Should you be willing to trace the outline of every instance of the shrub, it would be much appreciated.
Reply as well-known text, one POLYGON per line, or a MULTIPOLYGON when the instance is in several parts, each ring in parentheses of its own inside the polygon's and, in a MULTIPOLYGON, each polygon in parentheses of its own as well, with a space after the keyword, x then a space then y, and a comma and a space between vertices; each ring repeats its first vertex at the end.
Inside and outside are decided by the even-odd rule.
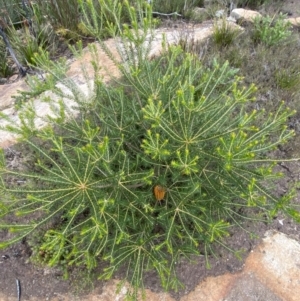
POLYGON ((17 0, 1 0, 0 2, 1 20, 6 24, 18 24, 22 22, 23 20, 24 15, 26 15, 26 14, 23 10, 22 4, 17 0))
POLYGON ((291 67, 293 68, 278 70, 275 75, 276 82, 279 87, 283 89, 294 89, 294 88, 298 89, 300 82, 300 74, 298 70, 298 69, 291 67))
POLYGON ((2 41, 0 43, 0 53, 2 54, 0 58, 0 77, 6 78, 12 75, 13 73, 13 71, 9 63, 7 50, 4 44, 5 43, 1 43, 2 41))
POLYGON ((16 53, 17 56, 21 62, 27 65, 35 65, 34 60, 34 55, 40 51, 40 48, 47 48, 46 40, 40 39, 39 36, 35 37, 30 31, 28 27, 24 26, 21 30, 16 31, 13 27, 8 29, 9 37, 12 47, 16 53))
POLYGON ((63 79, 68 69, 66 59, 64 58, 60 58, 54 62, 50 58, 49 52, 46 51, 41 48, 38 48, 38 52, 33 53, 32 62, 36 69, 42 70, 46 74, 34 75, 27 75, 25 81, 28 87, 28 91, 19 91, 19 93, 13 97, 15 100, 14 104, 16 109, 21 108, 24 103, 37 96, 42 94, 43 92, 51 90, 51 91, 55 90, 57 91, 56 85, 58 81, 63 79))
POLYGON ((234 26, 235 25, 227 21, 225 17, 221 19, 216 21, 215 22, 213 30, 213 39, 215 43, 219 46, 225 47, 228 46, 233 43, 233 42, 241 30, 234 26))
POLYGON ((153 0, 153 9, 155 12, 164 13, 172 13, 176 12, 180 14, 185 14, 188 10, 192 9, 197 6, 202 7, 203 7, 205 1, 201 0, 189 0, 191 1, 183 0, 167 0, 165 1, 153 0))
POLYGON ((78 27, 80 20, 80 14, 78 0, 51 0, 46 2, 42 0, 38 0, 34 2, 35 9, 39 11, 42 16, 47 16, 47 20, 56 31, 67 39, 79 39, 81 33, 78 27))
MULTIPOLYGON (((111 0, 107 1, 103 0, 95 1, 84 1, 80 0, 79 3, 82 13, 83 17, 83 21, 80 25, 81 30, 89 35, 99 38, 101 38, 115 35, 115 34, 119 33, 120 29, 118 26, 118 21, 122 21, 121 20, 124 14, 121 2, 118 0, 111 0)), ((123 23, 126 20, 122 20, 123 23)))
MULTIPOLYGON (((266 114, 265 110, 248 112, 248 103, 254 100, 255 87, 243 88, 241 78, 236 76, 237 70, 231 69, 227 62, 221 66, 216 62, 209 68, 204 68, 195 56, 183 52, 179 46, 164 47, 163 56, 146 61, 147 50, 140 46, 145 42, 146 36, 137 31, 138 23, 132 22, 137 27, 129 30, 127 26, 121 33, 124 45, 120 50, 123 56, 127 45, 131 45, 133 53, 124 57, 124 63, 118 65, 123 75, 123 81, 108 88, 95 73, 94 97, 86 100, 74 85, 73 98, 76 103, 77 112, 74 116, 62 100, 57 108, 53 102, 53 116, 48 118, 50 125, 40 130, 35 127, 36 112, 31 107, 20 115, 21 125, 10 124, 6 129, 21 135, 22 141, 31 149, 30 170, 15 170, 7 167, 3 150, 1 154, 1 191, 3 195, 0 205, 2 220, 1 229, 8 229, 16 234, 11 240, 0 243, 3 248, 37 231, 41 233, 36 243, 36 256, 51 266, 62 263, 70 265, 83 265, 90 269, 96 268, 98 260, 106 261, 107 265, 100 274, 100 279, 109 279, 121 267, 127 267, 126 276, 134 286, 134 298, 146 271, 154 269, 158 274, 165 289, 178 289, 179 284, 175 276, 175 263, 183 257, 202 252, 208 257, 215 245, 227 247, 225 237, 230 234, 230 226, 241 225, 244 219, 262 220, 264 216, 273 217, 281 210, 300 222, 299 214, 290 203, 294 195, 293 190, 278 198, 273 193, 272 186, 280 175, 273 171, 277 160, 268 157, 269 152, 292 137, 295 133, 285 126, 287 119, 294 113, 282 104, 276 112, 266 114), (26 221, 10 224, 5 223, 5 216, 12 212, 18 217, 27 216, 26 221), (17 187, 12 185, 16 181, 23 184, 17 187)), ((144 20, 145 30, 150 22, 144 20)), ((150 11, 145 18, 150 18, 150 11)))
POLYGON ((131 8, 126 10, 126 5, 124 5, 124 1, 116 0, 101 0, 87 1, 79 0, 78 2, 80 7, 81 15, 81 22, 79 25, 80 30, 87 35, 100 39, 111 37, 116 35, 120 33, 122 29, 122 24, 131 27, 131 26, 136 27, 130 22, 141 22, 144 18, 144 13, 141 7, 141 1, 137 1, 133 0, 127 1, 131 8), (133 18, 133 13, 138 15, 133 18))
POLYGON ((254 20, 254 25, 253 38, 255 42, 261 42, 267 45, 267 46, 271 46, 276 44, 288 38, 292 33, 290 29, 292 24, 285 20, 285 16, 283 14, 279 14, 277 18, 272 18, 268 16, 264 17, 256 17, 254 20))
POLYGON ((246 7, 254 9, 256 9, 263 4, 268 2, 270 0, 237 0, 236 6, 237 5, 239 7, 246 7))

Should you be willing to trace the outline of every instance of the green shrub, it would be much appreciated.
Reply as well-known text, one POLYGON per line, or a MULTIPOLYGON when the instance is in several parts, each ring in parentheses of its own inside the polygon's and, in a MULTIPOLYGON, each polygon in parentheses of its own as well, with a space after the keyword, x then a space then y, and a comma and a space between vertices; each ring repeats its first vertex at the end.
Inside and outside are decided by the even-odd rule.
POLYGON ((258 43, 261 42, 267 45, 267 46, 271 46, 276 44, 288 38, 292 33, 291 29, 291 25, 285 18, 284 14, 279 14, 277 18, 274 17, 272 18, 268 16, 264 17, 256 17, 254 20, 254 26, 253 37, 254 41, 258 43))
POLYGON ((279 70, 275 73, 275 77, 277 85, 282 89, 289 89, 298 88, 300 83, 300 73, 298 69, 291 67, 292 68, 279 70))
POLYGON ((245 7, 255 9, 260 8, 258 7, 265 3, 269 1, 270 0, 237 0, 236 6, 237 5, 239 7, 245 7))
POLYGON ((118 35, 122 30, 122 26, 135 27, 135 25, 130 22, 141 22, 144 18, 144 14, 143 9, 141 6, 141 1, 129 0, 131 1, 109 0, 101 0, 87 1, 79 0, 79 4, 81 13, 81 21, 79 25, 78 25, 80 29, 84 34, 100 39, 106 38, 118 35), (130 9, 126 9, 126 4, 124 6, 124 2, 131 7, 130 9), (133 21, 133 14, 136 14, 133 21))
POLYGON ((35 66, 34 57, 35 53, 39 52, 41 48, 47 48, 46 40, 38 38, 40 36, 35 37, 26 26, 21 29, 17 31, 12 27, 8 29, 8 34, 10 42, 14 51, 15 51, 18 58, 22 63, 28 66, 35 66))
POLYGON ((53 50, 56 48, 55 41, 55 34, 53 30, 49 24, 45 19, 35 2, 28 10, 27 14, 31 14, 28 16, 31 22, 29 25, 25 22, 21 24, 18 30, 13 26, 7 28, 7 33, 13 50, 20 61, 28 66, 36 66, 34 57, 36 54, 50 49, 53 50))
POLYGON ((0 54, 1 52, 0 61, 0 77, 6 78, 12 75, 13 73, 13 71, 9 63, 7 50, 4 44, 1 40, 0 43, 0 54))
POLYGON ((0 4, 1 18, 2 22, 6 23, 7 24, 18 24, 22 22, 24 17, 27 14, 23 11, 21 1, 17 0, 0 0, 0 4))
MULTIPOLYGON (((13 96, 14 100, 15 108, 19 109, 26 103, 31 99, 41 94, 46 91, 54 91, 59 92, 56 86, 58 81, 62 81, 65 77, 66 73, 68 69, 66 59, 62 57, 54 62, 50 59, 49 53, 41 48, 38 48, 38 52, 34 53, 32 58, 33 64, 36 69, 40 69, 45 75, 27 75, 25 81, 28 87, 28 91, 20 91, 17 95, 13 96)), ((82 46, 81 42, 76 44, 82 46)))
POLYGON ((240 29, 236 28, 235 25, 227 21, 225 17, 221 19, 216 21, 215 22, 213 30, 213 39, 215 43, 219 46, 225 47, 228 46, 233 43, 233 42, 238 35, 240 31, 240 29))
POLYGON ((79 7, 78 0, 52 0, 48 1, 38 0, 34 2, 35 9, 39 11, 41 15, 46 16, 46 19, 51 25, 55 30, 58 33, 67 39, 79 39, 81 33, 78 27, 80 20, 80 12, 79 7))
POLYGON ((103 0, 94 1, 86 1, 80 0, 79 2, 80 8, 82 12, 82 17, 83 21, 80 25, 81 30, 89 35, 99 38, 107 37, 112 36, 120 32, 120 29, 118 25, 118 20, 123 22, 126 20, 122 20, 123 14, 124 16, 122 3, 118 0, 111 0, 107 1, 103 0))
POLYGON ((57 29, 58 28, 52 26, 47 17, 47 15, 43 15, 44 11, 37 3, 32 3, 31 10, 32 8, 32 25, 33 29, 31 30, 33 35, 34 35, 37 40, 38 44, 44 44, 50 50, 57 55, 57 48, 59 48, 58 42, 59 42, 60 45, 62 41, 58 41, 58 35, 56 34, 55 29, 57 29))
POLYGON ((185 13, 189 10, 197 6, 202 7, 203 7, 205 1, 201 0, 169 0, 163 1, 157 0, 153 0, 153 9, 155 12, 164 13, 172 13, 176 12, 180 14, 184 14, 185 13))
MULTIPOLYGON (((134 286, 133 297, 142 284, 145 272, 155 269, 165 289, 178 289, 179 284, 175 274, 175 264, 183 257, 204 253, 209 267, 209 255, 217 244, 227 248, 225 237, 229 235, 231 226, 242 226, 243 219, 263 220, 265 216, 275 217, 280 210, 300 222, 300 215, 292 206, 293 190, 278 198, 271 189, 281 175, 274 171, 277 160, 269 158, 268 153, 295 135, 285 124, 288 118, 294 113, 282 104, 276 112, 268 113, 263 110, 248 112, 248 103, 254 100, 255 87, 243 88, 242 79, 236 76, 237 70, 231 69, 227 62, 221 66, 216 62, 209 68, 204 68, 195 56, 183 52, 179 46, 164 47, 163 56, 150 60, 144 59, 149 50, 142 47, 147 35, 136 30, 141 23, 131 22, 137 28, 121 30, 124 48, 120 47, 121 55, 131 44, 132 55, 125 55, 123 64, 118 64, 124 78, 116 85, 107 87, 96 74, 93 88, 94 96, 87 100, 74 85, 73 91, 78 111, 74 116, 62 100, 57 108, 53 102, 53 116, 49 118, 50 125, 39 130, 35 126, 36 112, 30 107, 20 115, 21 125, 11 124, 5 128, 20 135, 24 144, 31 150, 30 169, 12 169, 7 167, 3 150, 1 154, 1 188, 2 196, 0 206, 1 228, 16 233, 12 240, 0 242, 0 246, 4 247, 40 230, 34 254, 51 266, 58 264, 81 265, 91 269, 95 268, 100 260, 107 262, 100 279, 109 279, 121 267, 127 267, 126 276, 134 286), (12 212, 23 221, 7 225, 4 217, 12 212), (15 182, 22 183, 16 188, 15 182)), ((147 34, 151 20, 143 20, 144 29, 147 34)), ((95 70, 99 67, 94 61, 95 70)))

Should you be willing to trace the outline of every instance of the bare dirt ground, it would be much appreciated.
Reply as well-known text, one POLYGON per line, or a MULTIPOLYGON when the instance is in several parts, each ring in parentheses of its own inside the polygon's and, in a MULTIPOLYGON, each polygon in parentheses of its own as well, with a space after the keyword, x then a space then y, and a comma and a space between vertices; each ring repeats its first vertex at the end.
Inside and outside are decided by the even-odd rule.
MULTIPOLYGON (((69 280, 63 280, 63 273, 60 269, 41 266, 32 263, 30 259, 32 252, 26 240, 21 242, 5 250, 0 250, 0 300, 6 301, 11 300, 17 300, 17 296, 16 279, 19 279, 22 287, 22 300, 66 300, 63 296, 72 294, 69 300, 80 300, 87 299, 86 295, 93 289, 100 293, 105 282, 97 281, 97 271, 92 275, 88 275, 79 269, 74 269, 70 271, 69 280)), ((230 247, 234 249, 243 249, 242 260, 238 260, 233 254, 223 250, 218 250, 218 257, 210 257, 211 269, 207 270, 205 267, 205 258, 197 258, 194 263, 190 263, 183 261, 178 263, 177 270, 180 279, 186 287, 179 292, 170 294, 177 300, 183 295, 192 290, 198 285, 200 281, 209 276, 217 276, 228 272, 233 273, 241 269, 244 259, 257 244, 265 232, 270 229, 277 230, 286 234, 300 242, 300 226, 287 218, 279 216, 270 224, 250 222, 244 226, 258 236, 250 238, 244 231, 235 229, 227 242, 230 247)), ((285 191, 290 181, 299 180, 300 170, 300 163, 292 163, 278 164, 278 169, 285 173, 286 177, 280 182, 277 188, 279 194, 285 191)), ((300 0, 289 1, 279 1, 279 6, 274 6, 269 8, 270 12, 281 11, 288 14, 292 17, 296 17, 300 16, 300 0)), ((161 291, 159 280, 154 274, 149 273, 145 280, 146 287, 156 292, 161 291)), ((285 149, 280 153, 283 157, 300 152, 295 149, 296 143, 293 149, 285 149)), ((8 238, 8 233, 3 230, 0 234, 0 241, 8 238)), ((300 203, 300 192, 294 202, 300 203)), ((122 277, 122 272, 115 277, 118 278, 122 277)), ((11 156, 11 161, 15 158, 11 156)))

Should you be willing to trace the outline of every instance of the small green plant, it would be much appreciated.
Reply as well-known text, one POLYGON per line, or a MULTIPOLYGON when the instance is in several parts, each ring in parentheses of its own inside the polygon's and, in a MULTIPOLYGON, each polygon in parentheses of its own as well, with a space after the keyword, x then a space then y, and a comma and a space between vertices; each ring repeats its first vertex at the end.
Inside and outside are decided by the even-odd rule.
POLYGON ((78 26, 80 19, 80 10, 78 0, 52 0, 46 2, 42 0, 37 0, 34 4, 35 9, 39 11, 42 16, 47 16, 46 21, 49 22, 56 32, 62 36, 67 39, 76 40, 81 37, 81 32, 78 26))
POLYGON ((278 70, 275 75, 276 82, 278 86, 282 89, 289 89, 298 88, 300 83, 300 74, 299 70, 295 70, 295 68, 288 68, 290 69, 286 69, 278 70))
POLYGON ((55 85, 57 82, 57 78, 50 74, 51 75, 42 76, 34 75, 32 76, 30 75, 26 77, 25 81, 29 89, 28 91, 19 91, 19 93, 13 97, 15 101, 15 107, 16 109, 20 109, 23 105, 23 104, 44 92, 47 91, 55 89, 55 85))
POLYGON ((185 14, 190 10, 191 10, 197 6, 199 7, 203 7, 205 1, 201 0, 169 0, 163 1, 157 0, 153 0, 153 9, 155 12, 164 13, 174 13, 176 12, 180 14, 185 14))
POLYGON ((127 10, 122 1, 118 0, 105 0, 87 1, 79 0, 78 2, 80 7, 81 15, 81 21, 79 25, 80 30, 86 35, 87 35, 101 39, 109 37, 114 36, 120 33, 122 28, 121 24, 131 26, 132 18, 133 11, 138 13, 138 18, 136 18, 136 21, 140 21, 144 18, 143 16, 143 12, 140 8, 140 1, 136 1, 132 0, 128 2, 131 7, 130 11, 127 10))
POLYGON ((28 91, 20 91, 17 95, 13 97, 15 100, 15 106, 17 109, 21 108, 24 103, 46 91, 55 91, 59 94, 59 90, 56 86, 57 82, 64 79, 66 72, 68 68, 67 66, 66 59, 62 58, 58 59, 55 63, 50 58, 49 52, 46 51, 39 47, 38 52, 34 53, 32 59, 33 65, 37 70, 39 69, 45 75, 28 75, 25 80, 25 81, 28 86, 28 91))
POLYGON ((3 41, 0 41, 0 53, 2 54, 0 57, 0 77, 6 78, 12 75, 13 73, 12 67, 11 67, 9 63, 7 51, 5 45, 1 43, 3 41))
MULTIPOLYGON (((31 32, 36 37, 37 41, 40 46, 44 46, 45 50, 47 48, 52 53, 56 53, 56 51, 58 47, 58 36, 55 31, 53 26, 51 24, 47 18, 47 15, 43 15, 43 11, 37 3, 32 3, 31 7, 32 13, 32 28, 31 32)), ((62 42, 61 40, 60 43, 62 42)))
POLYGON ((0 10, 1 14, 0 17, 2 21, 6 24, 12 25, 13 24, 18 24, 22 22, 25 14, 24 10, 23 12, 21 1, 15 0, 1 0, 0 3, 0 10))
POLYGON ((269 2, 269 0, 238 0, 234 3, 238 6, 236 7, 244 7, 248 8, 255 9, 259 8, 262 4, 269 2))
POLYGON ((118 21, 121 20, 123 8, 122 7, 122 3, 118 0, 111 0, 107 1, 103 0, 95 1, 95 4, 91 1, 86 1, 80 0, 79 2, 80 8, 82 12, 82 17, 83 21, 80 25, 81 30, 94 37, 101 38, 115 35, 120 32, 119 23, 118 21))
POLYGON ((216 21, 215 22, 213 30, 213 39, 215 43, 219 46, 225 47, 231 45, 238 35, 240 31, 240 29, 236 28, 235 25, 227 21, 225 17, 221 19, 216 21))
POLYGON ((24 26, 23 28, 17 31, 13 27, 9 29, 9 39, 11 43, 12 47, 16 53, 16 54, 20 61, 28 66, 35 66, 34 57, 35 53, 37 53, 42 49, 46 50, 47 46, 46 41, 38 37, 40 36, 35 37, 30 31, 28 27, 24 26))
MULTIPOLYGON (((59 248, 59 246, 52 248, 53 249, 46 247, 49 246, 50 245, 54 235, 55 235, 54 231, 50 231, 49 229, 43 238, 43 242, 45 246, 45 247, 41 247, 41 241, 37 234, 36 238, 33 236, 30 240, 29 238, 28 242, 31 247, 32 251, 31 261, 35 263, 41 265, 50 265, 51 267, 51 261, 56 252, 59 248)), ((63 279, 66 280, 69 278, 68 267, 68 251, 66 248, 65 251, 60 254, 60 258, 58 260, 58 265, 61 270, 63 275, 63 279)))
MULTIPOLYGON (((292 138, 296 134, 286 126, 287 119, 295 113, 283 104, 274 112, 249 110, 249 103, 255 101, 256 86, 243 87, 243 80, 227 62, 220 64, 215 60, 210 67, 204 67, 196 56, 184 52, 180 46, 163 47, 163 55, 147 61, 149 50, 149 32, 152 21, 151 7, 141 0, 144 18, 137 21, 139 14, 125 1, 131 20, 132 27, 119 25, 122 44, 118 44, 123 62, 115 62, 124 76, 118 85, 106 86, 96 72, 93 87, 93 97, 87 99, 77 88, 75 83, 68 86, 76 105, 76 112, 70 110, 63 100, 52 103, 54 115, 48 118, 49 125, 41 129, 36 128, 36 112, 31 106, 20 114, 20 126, 12 121, 5 129, 20 135, 20 139, 32 152, 30 170, 8 168, 2 150, 0 164, 0 215, 1 219, 0 228, 8 230, 15 234, 11 239, 0 243, 3 248, 38 231, 39 237, 35 251, 50 266, 61 264, 84 266, 89 270, 94 269, 100 260, 107 263, 99 278, 110 279, 119 268, 126 268, 126 277, 133 286, 132 297, 136 298, 139 287, 143 287, 143 275, 150 270, 156 270, 164 289, 180 289, 180 284, 175 273, 175 264, 184 257, 189 258, 193 255, 205 254, 209 268, 209 255, 219 246, 230 249, 225 242, 233 226, 243 227, 243 220, 263 220, 274 217, 280 211, 300 222, 300 215, 291 202, 296 192, 292 189, 279 197, 273 193, 273 187, 282 174, 274 172, 277 160, 269 157, 269 153, 292 138), (23 221, 7 224, 4 217, 12 213, 23 221), (19 180, 21 185, 16 187, 12 184, 19 180)), ((113 56, 100 40, 108 55, 113 56)), ((95 60, 93 65, 97 71, 99 67, 95 60)), ((89 23, 87 29, 96 30, 89 23)))
POLYGON ((291 24, 285 19, 285 15, 279 14, 275 19, 275 15, 272 19, 270 16, 261 17, 257 17, 254 19, 254 23, 253 40, 257 43, 262 42, 268 46, 272 46, 280 42, 285 40, 292 35, 291 24))
MULTIPOLYGON (((297 80, 297 71, 300 67, 299 54, 299 39, 298 34, 294 31, 288 39, 271 47, 266 47, 265 43, 254 43, 252 36, 252 26, 247 26, 240 34, 239 38, 234 41, 229 47, 223 47, 222 52, 212 39, 194 47, 194 55, 200 55, 205 66, 209 65, 215 57, 220 63, 228 60, 231 66, 238 68, 240 73, 245 75, 245 84, 248 85, 254 83, 258 89, 257 98, 264 101, 259 104, 255 104, 256 108, 264 107, 271 111, 276 110, 279 104, 282 99, 287 100, 289 106, 298 112, 299 106, 297 95, 299 91, 299 85, 293 85, 297 80), (288 88, 289 84, 294 87, 288 88), (287 77, 290 72, 290 78, 287 77), (282 77, 282 84, 280 82, 282 77)), ((290 143, 295 143, 295 140, 290 143)))

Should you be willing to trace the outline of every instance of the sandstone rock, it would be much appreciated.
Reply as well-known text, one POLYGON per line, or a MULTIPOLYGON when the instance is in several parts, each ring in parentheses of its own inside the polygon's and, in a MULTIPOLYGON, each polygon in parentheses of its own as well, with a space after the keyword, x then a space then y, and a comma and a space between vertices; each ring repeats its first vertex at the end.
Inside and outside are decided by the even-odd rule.
POLYGON ((296 27, 300 27, 300 17, 296 17, 298 18, 289 18, 286 20, 292 24, 292 26, 296 27))
POLYGON ((227 22, 236 23, 236 19, 230 16, 225 20, 229 21, 227 22))
POLYGON ((239 8, 237 9, 233 9, 229 15, 237 21, 241 19, 243 19, 248 22, 253 22, 253 20, 257 17, 261 17, 261 14, 258 12, 250 10, 242 9, 243 8, 239 8))
POLYGON ((204 281, 200 282, 198 286, 191 292, 187 296, 182 297, 180 301, 219 301, 224 300, 223 297, 226 296, 232 286, 232 282, 233 283, 237 277, 237 275, 226 274, 221 276, 215 277, 207 277, 204 281))
MULTIPOLYGON (((86 301, 126 301, 126 293, 127 293, 129 289, 129 284, 124 282, 123 286, 118 287, 120 284, 120 282, 116 280, 110 280, 104 287, 101 293, 97 293, 97 289, 83 299, 86 301)), ((138 300, 157 301, 176 301, 168 294, 163 292, 157 293, 152 292, 148 289, 147 288, 144 292, 144 300, 141 294, 138 300)))
POLYGON ((283 301, 282 299, 272 292, 272 290, 267 287, 260 282, 254 273, 245 273, 238 277, 233 284, 230 291, 227 295, 225 299, 219 299, 226 301, 241 301, 239 300, 248 301, 254 301, 258 300, 271 301, 283 301))
POLYGON ((14 82, 18 79, 19 75, 17 74, 13 74, 15 75, 12 75, 9 79, 10 82, 14 82))
POLYGON ((233 19, 231 19, 230 17, 226 19, 226 20, 224 25, 224 21, 223 19, 219 20, 215 23, 215 27, 216 26, 220 29, 225 26, 226 26, 226 29, 229 29, 235 31, 239 30, 240 31, 244 31, 244 28, 241 26, 240 26, 233 21, 233 19))
MULTIPOLYGON (((78 59, 74 61, 70 64, 70 68, 67 73, 67 76, 73 79, 79 83, 85 83, 86 79, 83 73, 83 69, 91 80, 94 75, 94 70, 91 61, 96 60, 100 67, 101 65, 100 74, 103 78, 104 82, 108 81, 113 77, 120 77, 120 73, 118 69, 115 65, 111 58, 110 59, 101 47, 99 43, 94 43, 95 48, 96 52, 94 56, 91 52, 88 47, 83 50, 83 55, 78 59)), ((112 39, 108 39, 105 43, 108 49, 112 52, 112 56, 118 61, 120 61, 120 56, 116 48, 116 42, 112 39)))
POLYGON ((217 10, 215 13, 215 17, 219 18, 224 17, 225 13, 226 13, 224 9, 220 9, 222 10, 217 10))
POLYGON ((269 231, 261 244, 251 253, 246 262, 245 267, 245 271, 255 273, 258 280, 283 300, 294 301, 298 301, 300 294, 300 244, 296 241, 290 238, 284 234, 279 232, 269 231))
POLYGON ((0 101, 0 110, 2 110, 6 108, 11 106, 14 100, 13 100, 12 96, 16 95, 19 93, 17 91, 19 90, 24 91, 28 89, 24 79, 22 79, 18 81, 10 84, 1 85, 0 88, 0 96, 1 94, 0 101))

